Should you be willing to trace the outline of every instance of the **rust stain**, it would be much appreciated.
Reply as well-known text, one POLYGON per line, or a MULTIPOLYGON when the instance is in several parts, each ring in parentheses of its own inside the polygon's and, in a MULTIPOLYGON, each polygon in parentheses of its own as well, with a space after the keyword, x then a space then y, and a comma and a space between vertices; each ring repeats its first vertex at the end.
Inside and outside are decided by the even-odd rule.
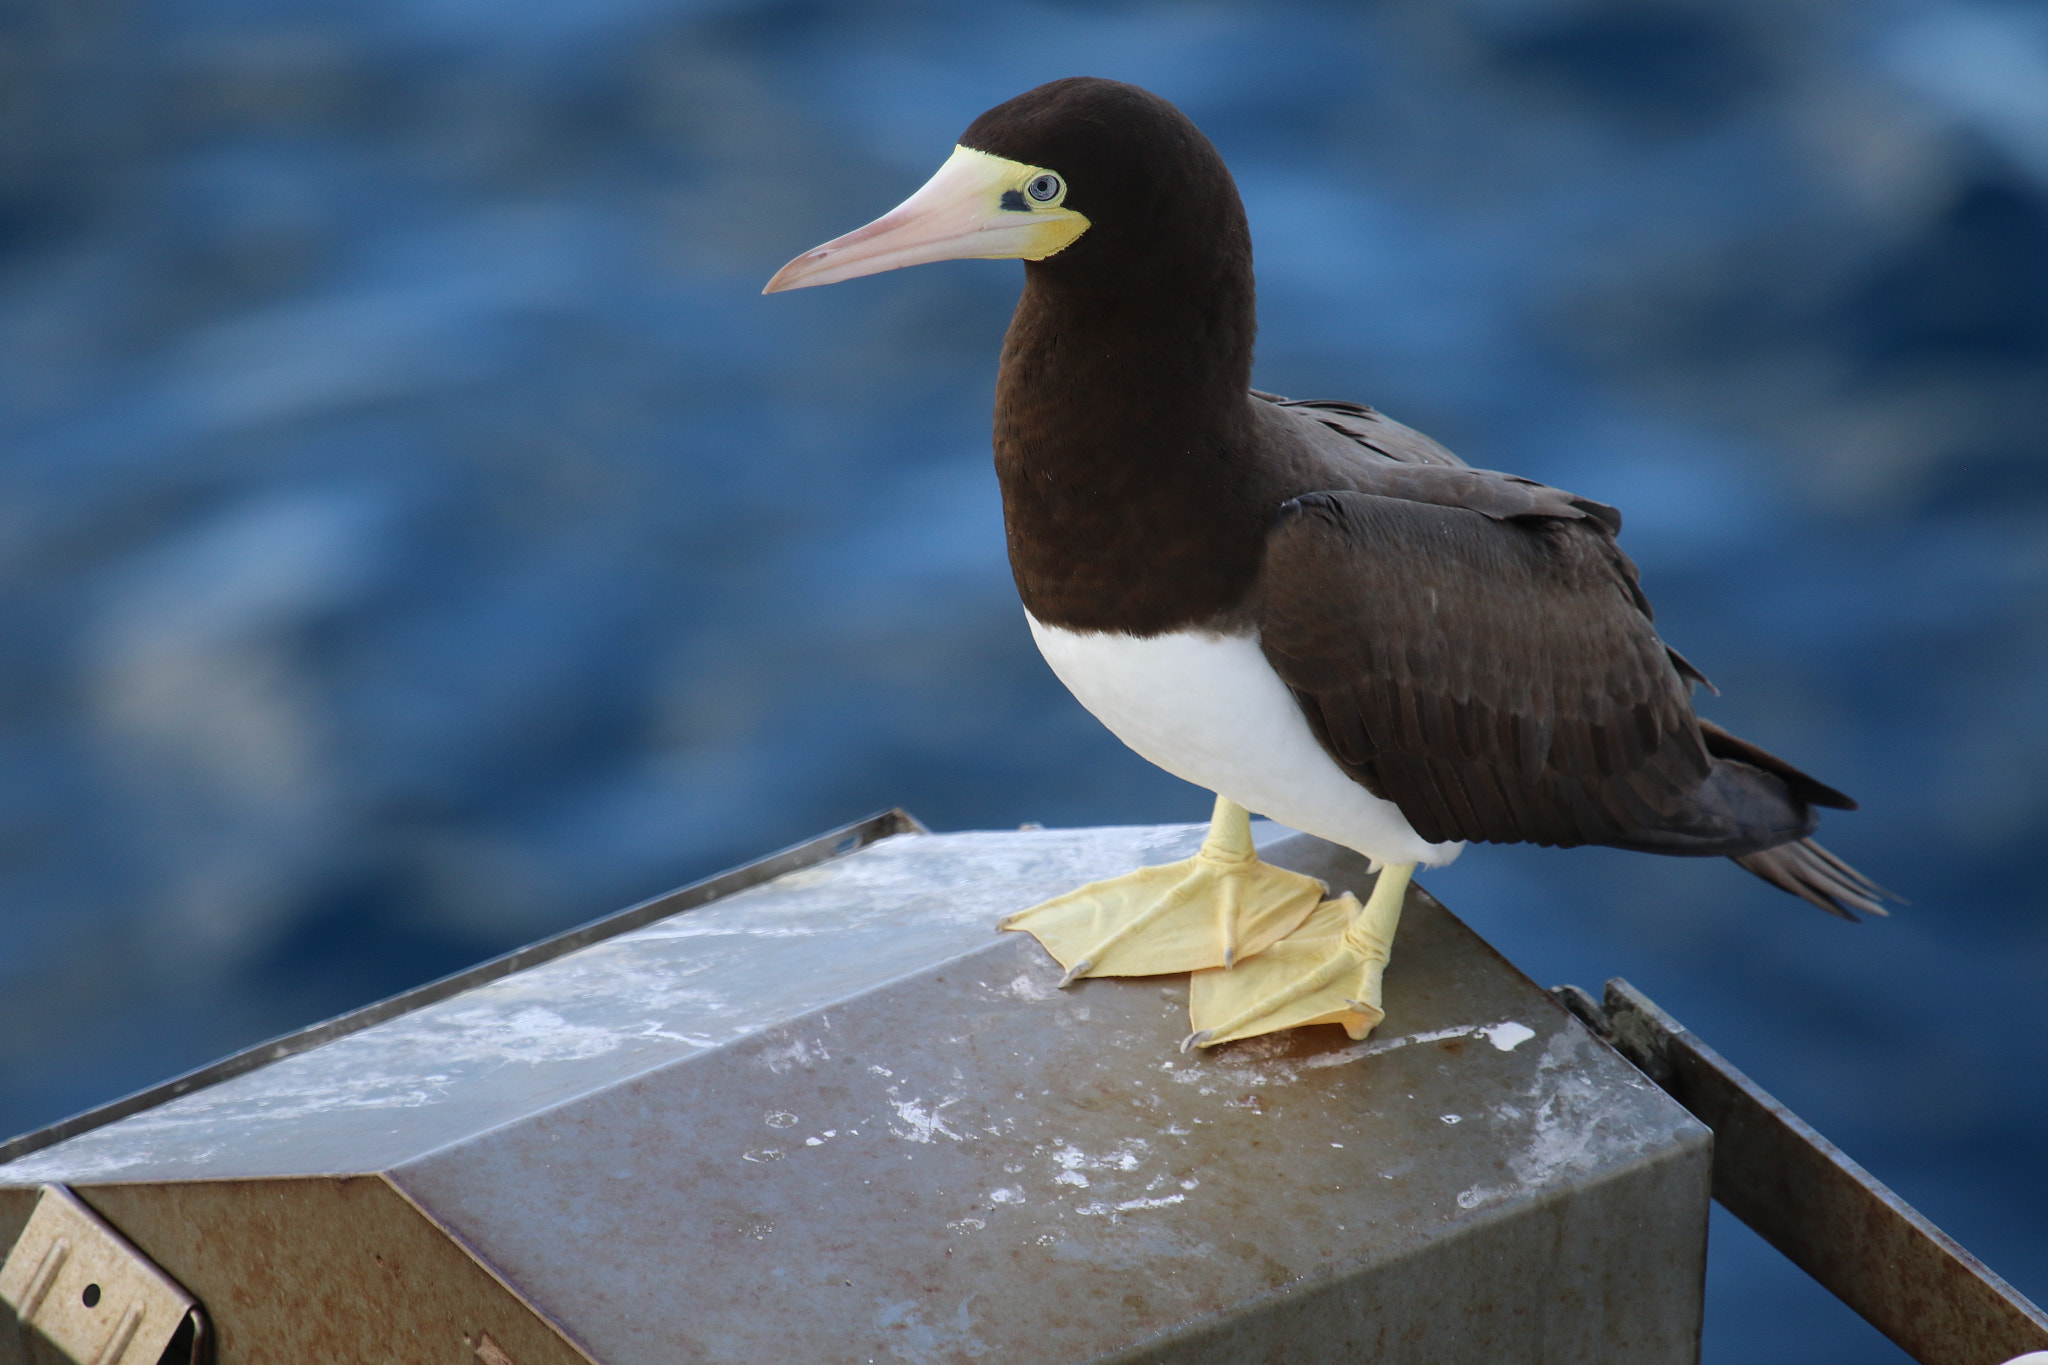
POLYGON ((375 1361, 383 1365, 438 1365, 473 1355, 462 1324, 487 1325, 492 1339, 510 1343, 516 1357, 497 1347, 503 1358, 538 1365, 590 1365, 587 1359, 379 1177, 328 1177, 79 1187, 76 1193, 204 1303, 217 1330, 216 1365, 301 1365, 309 1361, 375 1361))

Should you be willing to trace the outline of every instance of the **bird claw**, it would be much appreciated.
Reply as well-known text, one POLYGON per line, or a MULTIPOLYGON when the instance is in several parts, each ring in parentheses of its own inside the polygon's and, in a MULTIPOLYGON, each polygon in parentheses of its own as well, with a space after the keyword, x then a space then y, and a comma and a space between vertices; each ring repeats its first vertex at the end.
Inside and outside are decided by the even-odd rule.
POLYGON ((1220 798, 1209 836, 1195 856, 1170 864, 1141 867, 1125 875, 1093 883, 1001 920, 1000 928, 1029 931, 1067 971, 1060 983, 1063 988, 1082 976, 1139 976, 1235 966, 1285 937, 1312 914, 1326 889, 1318 879, 1265 864, 1255 854, 1245 810, 1220 798))
POLYGON ((1231 971, 1201 971, 1190 977, 1190 1022, 1196 1028, 1182 1047, 1204 1047, 1315 1023, 1339 1023, 1353 1039, 1363 1039, 1385 1016, 1380 1004, 1382 978, 1413 865, 1404 865, 1382 872, 1364 906, 1349 894, 1323 903, 1298 930, 1258 958, 1231 971))

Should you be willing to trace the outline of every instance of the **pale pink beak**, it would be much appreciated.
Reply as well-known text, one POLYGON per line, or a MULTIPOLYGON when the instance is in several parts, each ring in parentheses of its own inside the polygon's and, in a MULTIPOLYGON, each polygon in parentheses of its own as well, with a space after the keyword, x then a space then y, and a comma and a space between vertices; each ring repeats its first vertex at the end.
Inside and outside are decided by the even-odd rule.
POLYGON ((1021 188, 1044 171, 964 147, 959 147, 926 184, 899 206, 867 225, 804 253, 778 271, 763 289, 764 294, 827 284, 917 264, 954 259, 1043 259, 1070 244, 1088 228, 1087 218, 1054 202, 1038 205, 1023 198, 1021 188))

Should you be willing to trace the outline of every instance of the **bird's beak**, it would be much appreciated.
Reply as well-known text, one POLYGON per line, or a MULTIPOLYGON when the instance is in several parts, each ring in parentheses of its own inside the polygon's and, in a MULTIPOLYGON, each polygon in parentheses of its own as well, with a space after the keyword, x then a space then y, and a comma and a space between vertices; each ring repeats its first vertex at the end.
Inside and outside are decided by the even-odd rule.
POLYGON ((1067 247, 1089 227, 1089 219, 1061 205, 1067 191, 1062 180, 1052 200, 1037 202, 1027 189, 1048 171, 964 147, 959 147, 928 182, 901 205, 866 226, 806 252, 782 268, 764 287, 764 294, 825 284, 917 264, 962 258, 1041 260, 1067 247))

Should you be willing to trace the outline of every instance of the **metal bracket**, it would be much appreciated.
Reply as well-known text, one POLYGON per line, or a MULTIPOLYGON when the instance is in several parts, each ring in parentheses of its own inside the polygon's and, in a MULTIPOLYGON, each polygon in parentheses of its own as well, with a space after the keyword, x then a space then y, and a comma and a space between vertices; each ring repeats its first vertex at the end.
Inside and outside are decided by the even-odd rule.
POLYGON ((1714 1131, 1713 1195, 1722 1205, 1923 1365, 1982 1365, 2048 1347, 2048 1316, 1921 1214, 1620 977, 1614 978, 1598 1002, 1576 985, 1552 988, 1560 1003, 1714 1131))
POLYGON ((81 1365, 201 1365, 207 1343, 204 1316, 195 1300, 63 1186, 44 1185, 27 1225, 0 1269, 0 1297, 15 1313, 24 1361, 49 1360, 52 1347, 60 1360, 81 1365))

